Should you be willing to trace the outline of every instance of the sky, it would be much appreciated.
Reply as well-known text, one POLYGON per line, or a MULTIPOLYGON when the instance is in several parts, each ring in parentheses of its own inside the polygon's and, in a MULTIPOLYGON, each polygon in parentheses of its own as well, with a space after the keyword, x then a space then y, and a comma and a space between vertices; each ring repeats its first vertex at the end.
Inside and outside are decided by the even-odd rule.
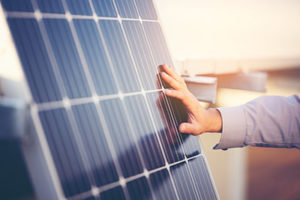
POLYGON ((170 49, 175 59, 180 60, 192 58, 195 59, 231 59, 254 58, 296 58, 300 58, 300 1, 296 0, 155 0, 159 14, 170 49))

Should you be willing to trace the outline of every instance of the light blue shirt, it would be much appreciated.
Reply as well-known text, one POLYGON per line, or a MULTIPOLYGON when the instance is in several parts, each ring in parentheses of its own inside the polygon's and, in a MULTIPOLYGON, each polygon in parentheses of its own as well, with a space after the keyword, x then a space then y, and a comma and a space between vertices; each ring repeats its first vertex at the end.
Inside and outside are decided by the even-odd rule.
POLYGON ((222 118, 222 132, 220 142, 216 145, 215 149, 224 149, 236 147, 243 147, 249 145, 253 146, 266 147, 298 148, 300 148, 300 98, 297 94, 289 97, 273 96, 266 96, 260 97, 246 104, 237 107, 219 108, 222 118))

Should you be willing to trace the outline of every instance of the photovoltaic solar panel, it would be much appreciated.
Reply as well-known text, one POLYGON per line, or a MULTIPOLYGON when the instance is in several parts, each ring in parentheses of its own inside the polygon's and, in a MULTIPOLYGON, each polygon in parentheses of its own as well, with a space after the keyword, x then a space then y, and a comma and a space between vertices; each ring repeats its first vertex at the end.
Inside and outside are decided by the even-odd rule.
MULTIPOLYGON (((31 95, 30 109, 41 147, 48 165, 57 198, 66 199, 195 199, 218 199, 203 153, 196 137, 180 133, 177 128, 180 123, 186 120, 186 110, 179 101, 165 96, 161 81, 158 76, 158 65, 164 63, 174 66, 152 1, 148 0, 1 0, 7 19, 31 95)), ((46 196, 38 196, 43 199, 50 198, 46 196)))

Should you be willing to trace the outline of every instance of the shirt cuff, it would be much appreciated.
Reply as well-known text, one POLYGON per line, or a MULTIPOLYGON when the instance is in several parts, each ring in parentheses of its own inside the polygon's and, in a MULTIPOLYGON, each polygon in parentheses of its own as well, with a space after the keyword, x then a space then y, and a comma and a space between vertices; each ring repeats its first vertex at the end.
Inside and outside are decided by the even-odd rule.
POLYGON ((218 108, 218 110, 222 117, 222 132, 220 142, 213 148, 216 149, 221 149, 225 150, 228 148, 241 147, 245 146, 244 141, 245 141, 246 133, 246 127, 245 116, 244 111, 242 106, 236 106, 238 107, 218 108))

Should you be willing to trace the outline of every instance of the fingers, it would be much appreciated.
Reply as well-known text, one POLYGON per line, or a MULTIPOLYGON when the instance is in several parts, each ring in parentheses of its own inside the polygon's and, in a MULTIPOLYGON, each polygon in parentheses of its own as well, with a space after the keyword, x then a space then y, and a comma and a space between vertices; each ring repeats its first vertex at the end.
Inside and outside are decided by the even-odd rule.
POLYGON ((180 100, 183 100, 184 98, 184 93, 180 91, 175 90, 165 89, 165 94, 170 97, 176 98, 180 100))
POLYGON ((163 65, 161 65, 160 68, 170 76, 176 80, 180 82, 183 82, 183 79, 170 67, 169 67, 165 64, 163 65))
POLYGON ((186 133, 196 135, 200 134, 199 133, 198 128, 195 124, 187 123, 181 123, 179 127, 179 131, 182 133, 186 133))
POLYGON ((176 90, 178 90, 182 89, 180 82, 179 82, 175 79, 167 74, 168 73, 162 72, 161 71, 161 76, 163 80, 167 83, 173 88, 176 90))

